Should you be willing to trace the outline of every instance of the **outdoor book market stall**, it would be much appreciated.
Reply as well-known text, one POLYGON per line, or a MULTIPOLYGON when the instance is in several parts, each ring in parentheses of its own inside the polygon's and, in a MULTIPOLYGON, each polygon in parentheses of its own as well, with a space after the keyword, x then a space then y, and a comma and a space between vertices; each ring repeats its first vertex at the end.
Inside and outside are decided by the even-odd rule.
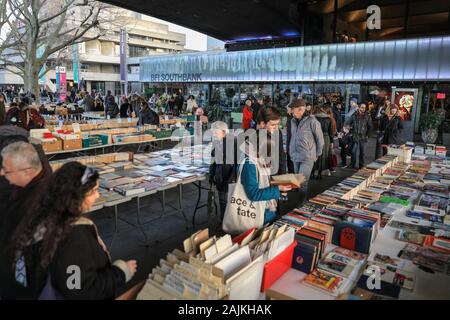
POLYGON ((144 224, 151 221, 144 222, 141 218, 141 199, 157 193, 161 195, 162 212, 159 218, 167 213, 166 206, 171 207, 175 213, 182 215, 188 228, 189 222, 183 209, 183 185, 204 181, 209 170, 208 163, 211 150, 207 145, 177 148, 142 154, 135 154, 128 152, 114 153, 92 156, 82 156, 49 162, 54 172, 65 163, 72 161, 76 161, 93 168, 100 173, 100 197, 96 202, 91 212, 110 207, 114 209, 115 228, 113 237, 110 244, 111 247, 118 232, 119 204, 131 201, 136 201, 137 228, 141 231, 145 239, 145 244, 149 245, 147 236, 143 228, 144 224), (178 207, 166 202, 166 191, 170 189, 176 189, 178 194, 178 207))
MULTIPOLYGON (((449 211, 450 159, 430 155, 412 155, 412 147, 392 147, 389 154, 371 163, 348 178, 311 199, 260 230, 251 229, 240 235, 213 235, 206 229, 196 232, 182 243, 183 250, 176 249, 168 253, 150 273, 148 279, 119 298, 124 299, 368 299, 450 299, 448 288, 450 284, 450 218, 449 211)), ((175 213, 183 216, 188 230, 190 225, 183 208, 183 185, 193 182, 201 193, 201 182, 206 180, 212 145, 197 145, 135 155, 127 152, 64 159, 50 162, 54 171, 68 161, 77 161, 94 168, 100 173, 101 194, 92 211, 107 207, 114 208, 115 229, 111 247, 118 231, 119 204, 136 200, 137 229, 144 235, 144 245, 149 245, 148 238, 143 226, 151 221, 142 222, 141 199, 154 194, 161 194, 162 212, 160 217, 166 214, 166 206, 171 206, 175 213), (165 191, 169 189, 177 189, 179 202, 177 207, 165 203, 165 191)), ((275 184, 294 182, 286 178, 276 178, 275 184)), ((304 182, 295 176, 299 183, 304 182)))
POLYGON ((450 254, 449 187, 446 181, 450 170, 450 161, 444 158, 421 155, 411 157, 411 148, 403 147, 400 155, 387 155, 375 161, 338 184, 285 215, 272 224, 259 231, 252 229, 239 236, 225 235, 221 237, 210 235, 207 229, 199 231, 184 241, 182 250, 174 250, 153 269, 136 299, 441 299, 450 298, 450 254))
POLYGON ((110 146, 113 152, 117 151, 122 146, 133 144, 139 144, 138 153, 143 145, 150 145, 153 150, 157 142, 160 142, 160 148, 163 149, 163 142, 167 140, 175 140, 180 137, 189 136, 193 136, 193 127, 186 128, 184 125, 187 123, 184 119, 175 119, 167 120, 159 126, 151 125, 138 125, 137 119, 133 118, 126 119, 100 120, 79 121, 57 120, 47 121, 46 129, 35 129, 31 130, 30 135, 33 139, 42 145, 44 150, 47 155, 52 155, 70 153, 75 153, 82 154, 89 150, 101 149, 104 154, 110 146))

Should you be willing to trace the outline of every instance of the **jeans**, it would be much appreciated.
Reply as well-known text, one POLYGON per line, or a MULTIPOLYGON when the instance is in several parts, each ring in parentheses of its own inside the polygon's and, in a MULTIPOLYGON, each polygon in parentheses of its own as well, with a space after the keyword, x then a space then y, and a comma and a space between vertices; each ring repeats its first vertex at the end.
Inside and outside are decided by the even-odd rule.
POLYGON ((366 141, 356 141, 358 142, 354 142, 351 159, 353 168, 358 168, 356 164, 358 156, 359 154, 359 168, 360 168, 364 167, 365 149, 366 141))
POLYGON ((294 170, 294 171, 297 175, 298 173, 303 174, 305 178, 305 182, 304 183, 299 189, 301 197, 301 203, 305 202, 307 197, 308 191, 308 185, 309 181, 314 165, 314 161, 308 161, 304 162, 293 162, 294 170))

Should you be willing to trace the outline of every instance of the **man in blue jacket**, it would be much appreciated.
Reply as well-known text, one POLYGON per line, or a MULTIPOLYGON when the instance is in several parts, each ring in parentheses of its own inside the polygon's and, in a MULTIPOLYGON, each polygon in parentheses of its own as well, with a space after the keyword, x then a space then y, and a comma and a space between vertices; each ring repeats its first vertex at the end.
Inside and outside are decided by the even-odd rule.
POLYGON ((290 107, 293 117, 290 124, 289 147, 289 155, 293 163, 295 173, 300 173, 304 175, 305 181, 300 189, 302 196, 302 202, 306 199, 309 179, 315 162, 322 153, 324 145, 324 140, 321 125, 314 116, 305 114, 306 108, 305 100, 299 99, 293 101, 290 107))

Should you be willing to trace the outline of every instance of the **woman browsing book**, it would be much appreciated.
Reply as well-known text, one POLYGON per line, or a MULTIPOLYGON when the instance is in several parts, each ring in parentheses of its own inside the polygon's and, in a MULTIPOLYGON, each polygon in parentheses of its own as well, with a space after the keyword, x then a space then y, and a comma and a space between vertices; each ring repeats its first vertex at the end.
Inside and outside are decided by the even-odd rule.
POLYGON ((271 167, 272 163, 271 158, 271 151, 272 145, 269 141, 260 143, 258 152, 249 142, 246 146, 245 155, 245 159, 242 165, 241 181, 247 196, 251 201, 265 201, 266 205, 264 213, 264 224, 271 222, 274 220, 277 214, 277 201, 282 195, 286 197, 286 192, 290 191, 293 188, 289 185, 270 186, 271 167))

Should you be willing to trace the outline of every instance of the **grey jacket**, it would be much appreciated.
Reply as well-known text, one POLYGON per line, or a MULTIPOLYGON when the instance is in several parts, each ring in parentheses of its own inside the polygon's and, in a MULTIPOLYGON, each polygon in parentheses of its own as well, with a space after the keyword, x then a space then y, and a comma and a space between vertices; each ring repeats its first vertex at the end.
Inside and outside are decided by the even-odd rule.
POLYGON ((292 161, 297 162, 316 161, 323 151, 324 143, 323 133, 320 124, 314 116, 310 115, 303 117, 298 126, 294 117, 291 121, 291 137, 289 145, 289 154, 292 161))
POLYGON ((83 100, 82 105, 84 105, 85 111, 95 111, 94 99, 88 94, 87 93, 83 100))

